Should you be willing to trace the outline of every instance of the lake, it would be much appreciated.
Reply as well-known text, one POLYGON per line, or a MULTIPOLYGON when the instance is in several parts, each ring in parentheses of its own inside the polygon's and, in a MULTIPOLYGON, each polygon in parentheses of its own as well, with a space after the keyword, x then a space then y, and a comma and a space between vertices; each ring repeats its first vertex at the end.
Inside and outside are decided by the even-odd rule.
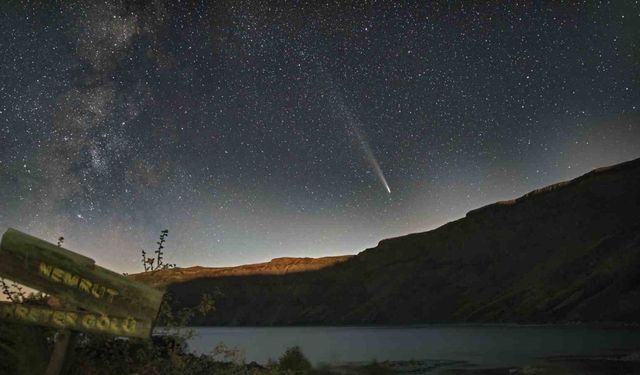
POLYGON ((349 363, 391 360, 459 361, 484 367, 500 367, 523 366, 537 358, 555 356, 573 356, 610 354, 619 351, 640 350, 640 329, 573 326, 489 325, 427 325, 423 326, 365 327, 198 327, 193 329, 196 336, 190 339, 190 349, 199 353, 210 353, 214 346, 222 342, 229 347, 235 347, 243 351, 246 362, 254 361, 264 365, 271 359, 277 359, 288 347, 299 346, 310 361, 316 365, 326 363, 349 363))

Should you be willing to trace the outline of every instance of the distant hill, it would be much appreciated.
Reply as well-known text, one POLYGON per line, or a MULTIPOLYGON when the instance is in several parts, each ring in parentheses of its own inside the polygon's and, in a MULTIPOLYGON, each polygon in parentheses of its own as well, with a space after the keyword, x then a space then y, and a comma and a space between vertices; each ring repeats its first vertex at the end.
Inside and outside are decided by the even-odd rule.
POLYGON ((292 273, 318 270, 338 263, 349 259, 353 255, 345 255, 343 256, 332 256, 317 258, 303 258, 289 257, 275 258, 268 262, 230 267, 202 267, 198 266, 186 268, 174 268, 130 275, 133 278, 155 287, 163 287, 180 282, 184 282, 199 278, 238 276, 257 275, 281 275, 292 273))
POLYGON ((217 297, 217 310, 194 324, 219 325, 369 324, 394 324, 444 322, 640 322, 640 158, 632 161, 593 171, 573 180, 537 190, 511 201, 499 202, 471 211, 465 217, 430 231, 383 240, 375 247, 348 258, 324 258, 317 260, 289 258, 256 265, 222 269, 180 269, 139 276, 157 278, 154 282, 167 283, 181 306, 196 304, 202 294, 220 290, 224 295, 217 297))

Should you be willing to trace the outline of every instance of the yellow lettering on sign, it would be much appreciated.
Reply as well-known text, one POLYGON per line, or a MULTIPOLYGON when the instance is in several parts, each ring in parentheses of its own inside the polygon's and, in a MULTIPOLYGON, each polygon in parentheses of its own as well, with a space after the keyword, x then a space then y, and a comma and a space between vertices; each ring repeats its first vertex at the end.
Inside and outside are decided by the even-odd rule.
POLYGON ((28 313, 28 318, 29 320, 34 322, 38 322, 40 319, 39 309, 33 308, 31 308, 28 313))
POLYGON ((86 279, 81 279, 79 285, 79 289, 87 293, 91 293, 91 288, 93 284, 92 282, 86 279))
POLYGON ((120 294, 119 293, 117 290, 111 288, 107 288, 106 291, 107 295, 108 293, 108 298, 109 302, 113 302, 114 297, 120 294))
POLYGON ((39 265, 39 273, 45 276, 51 280, 60 283, 73 287, 98 299, 102 298, 106 298, 109 302, 113 302, 114 298, 121 294, 115 289, 106 287, 106 286, 96 283, 60 268, 41 262, 39 265))
POLYGON ((97 322, 96 327, 101 330, 108 330, 108 329, 110 325, 110 321, 109 317, 103 315, 98 318, 96 324, 97 322))
POLYGON ((123 322, 122 327, 123 331, 127 332, 128 333, 132 333, 136 331, 136 320, 134 319, 128 318, 130 319, 127 319, 123 322))
POLYGON ((97 298, 101 298, 104 295, 105 291, 106 288, 104 286, 96 284, 95 283, 91 290, 92 295, 97 298))
POLYGON ((119 320, 116 318, 111 318, 111 320, 109 330, 113 332, 119 332, 119 320))
POLYGON ((52 320, 51 320, 53 324, 60 327, 64 327, 65 325, 66 315, 64 312, 60 311, 54 311, 52 315, 52 320))
POLYGON ((80 277, 76 275, 74 275, 68 272, 64 272, 63 278, 62 282, 67 285, 70 286, 75 287, 78 285, 80 277))
POLYGON ((46 309, 41 309, 40 312, 41 312, 41 316, 43 321, 49 321, 54 311, 46 309))
POLYGON ((51 274, 53 267, 45 263, 41 262, 39 266, 39 270, 41 274, 46 275, 44 276, 49 277, 51 274))
POLYGON ((65 271, 59 268, 55 267, 51 273, 50 278, 55 281, 57 282, 61 282, 65 271))
POLYGON ((39 306, 3 303, 0 306, 0 319, 17 320, 22 322, 42 325, 52 327, 84 331, 100 331, 115 335, 135 336, 138 331, 143 331, 149 328, 145 322, 139 321, 131 317, 123 318, 86 312, 81 312, 54 310, 39 306))
POLYGON ((88 314, 84 316, 81 321, 82 326, 83 326, 88 329, 92 329, 95 327, 96 323, 96 319, 95 315, 91 314, 88 314))
POLYGON ((15 314, 18 318, 26 320, 27 318, 28 312, 28 308, 27 308, 23 306, 17 305, 15 309, 15 314))
POLYGON ((74 326, 76 323, 78 317, 76 313, 72 312, 67 312, 65 315, 65 321, 68 326, 74 326))

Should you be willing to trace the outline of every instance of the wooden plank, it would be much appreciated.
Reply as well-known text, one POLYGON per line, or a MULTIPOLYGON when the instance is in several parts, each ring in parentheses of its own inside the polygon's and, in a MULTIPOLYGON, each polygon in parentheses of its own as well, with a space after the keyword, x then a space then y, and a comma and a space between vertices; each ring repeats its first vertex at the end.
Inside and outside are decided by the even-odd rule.
POLYGON ((107 334, 117 336, 148 338, 152 330, 152 323, 149 321, 145 321, 133 318, 125 318, 108 315, 103 315, 91 312, 56 309, 45 306, 5 302, 0 302, 0 319, 19 323, 44 326, 58 329, 107 334))
POLYGON ((77 334, 68 330, 58 331, 55 337, 54 347, 51 356, 50 360, 46 369, 44 375, 60 375, 66 362, 68 352, 73 349, 73 343, 76 339, 77 334))
POLYGON ((96 265, 94 260, 13 229, 9 229, 3 236, 0 245, 0 275, 29 287, 56 296, 66 303, 100 314, 135 318, 143 321, 154 322, 162 300, 163 292, 96 265))

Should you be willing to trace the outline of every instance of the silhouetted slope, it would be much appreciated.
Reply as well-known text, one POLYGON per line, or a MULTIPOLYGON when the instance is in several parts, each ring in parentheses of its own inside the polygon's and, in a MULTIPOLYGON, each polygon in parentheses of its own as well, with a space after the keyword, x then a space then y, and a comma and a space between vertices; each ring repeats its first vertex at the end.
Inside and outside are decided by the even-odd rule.
POLYGON ((640 158, 626 163, 593 171, 577 179, 538 190, 512 201, 496 203, 470 212, 463 218, 430 231, 380 241, 378 246, 332 266, 313 271, 275 275, 226 276, 196 279, 171 285, 170 290, 183 305, 196 304, 201 294, 219 290, 225 295, 217 297, 217 310, 198 324, 222 325, 350 324, 447 322, 460 321, 493 322, 540 322, 581 321, 640 322, 640 158))

